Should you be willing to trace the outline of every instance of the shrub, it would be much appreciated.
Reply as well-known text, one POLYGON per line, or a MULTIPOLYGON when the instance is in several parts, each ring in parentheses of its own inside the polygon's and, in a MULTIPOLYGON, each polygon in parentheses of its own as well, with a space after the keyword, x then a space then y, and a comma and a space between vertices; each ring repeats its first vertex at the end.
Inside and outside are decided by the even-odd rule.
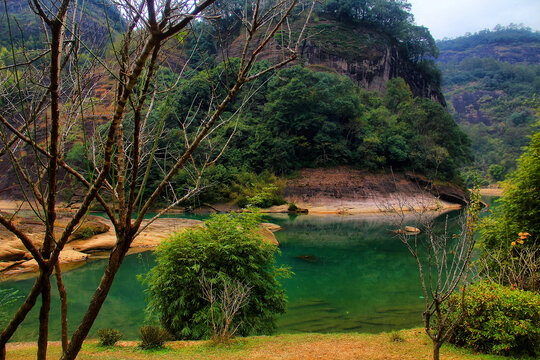
MULTIPOLYGON (((275 315, 285 312, 285 295, 277 276, 287 275, 287 270, 275 267, 274 256, 278 247, 263 241, 259 229, 260 215, 251 213, 213 215, 206 223, 204 228, 191 229, 178 233, 160 245, 156 251, 157 264, 147 275, 149 309, 156 313, 163 327, 169 331, 175 338, 190 339, 208 338, 212 336, 211 312, 209 302, 204 299, 200 278, 216 279, 213 284, 216 294, 223 292, 223 283, 220 279, 225 278, 233 282, 239 281, 250 287, 250 300, 234 318, 231 328, 237 329, 236 334, 241 336, 271 333, 275 328, 275 315)), ((219 307, 218 300, 215 305, 219 307)))
POLYGON ((291 202, 290 204, 289 202, 288 211, 291 212, 296 212, 298 209, 297 205, 293 202, 291 202))
POLYGON ((118 330, 110 328, 102 328, 97 331, 98 338, 99 340, 99 344, 103 346, 114 346, 122 337, 122 335, 118 330))
MULTIPOLYGON (((526 353, 533 356, 540 354, 540 294, 528 291, 511 288, 488 282, 484 282, 471 286, 467 291, 465 298, 465 305, 464 318, 451 337, 449 341, 455 344, 469 347, 477 351, 505 355, 520 355, 526 353)), ((461 301, 460 295, 453 295, 452 302, 458 305, 461 301)))
POLYGON ((398 331, 393 331, 395 332, 390 333, 390 340, 393 342, 402 342, 406 341, 404 339, 398 331))
POLYGON ((162 328, 157 326, 150 325, 146 325, 139 329, 139 333, 141 340, 140 347, 144 349, 153 349, 162 348, 165 342, 171 339, 169 332, 162 328))
POLYGON ((281 194, 286 182, 284 179, 281 179, 270 173, 266 172, 257 175, 249 172, 241 172, 235 176, 235 182, 232 186, 231 198, 241 207, 252 206, 262 208, 267 208, 274 205, 281 205, 286 203, 281 194))

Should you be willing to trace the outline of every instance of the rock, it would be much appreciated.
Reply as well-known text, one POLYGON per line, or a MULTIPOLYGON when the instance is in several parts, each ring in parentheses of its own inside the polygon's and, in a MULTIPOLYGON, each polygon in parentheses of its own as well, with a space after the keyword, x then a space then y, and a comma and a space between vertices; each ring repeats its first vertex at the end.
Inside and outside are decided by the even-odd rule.
POLYGON ((393 231, 393 233, 397 234, 414 235, 418 234, 422 231, 421 230, 415 227, 411 226, 405 226, 404 229, 398 229, 393 231))
POLYGON ((96 219, 87 219, 81 226, 77 228, 70 237, 70 242, 79 239, 86 239, 91 237, 95 235, 101 234, 109 231, 110 227, 107 225, 96 219))
POLYGON ((410 173, 406 175, 408 179, 414 182, 419 186, 424 189, 428 191, 433 195, 437 197, 441 200, 457 204, 464 206, 468 205, 469 197, 465 189, 459 188, 458 186, 448 183, 435 183, 428 179, 420 175, 410 173))
POLYGON ((288 213, 295 214, 308 214, 309 210, 306 208, 301 208, 297 207, 296 209, 292 211, 288 210, 288 213))
POLYGON ((262 234, 263 241, 267 242, 274 245, 279 246, 279 243, 273 233, 269 230, 263 226, 262 225, 259 227, 261 236, 262 234))
POLYGON ((288 211, 288 205, 275 205, 268 208, 264 209, 264 213, 287 213, 288 211))
POLYGON ((12 247, 8 245, 2 245, 4 246, 0 246, 0 261, 17 261, 25 259, 26 253, 25 251, 18 249, 12 247))
POLYGON ((113 249, 116 244, 116 236, 113 234, 100 234, 102 235, 95 236, 89 239, 82 239, 71 242, 70 244, 73 249, 74 250, 86 253, 95 252, 113 249))
POLYGON ((296 258, 304 261, 313 263, 318 261, 318 258, 314 255, 300 255, 295 257, 296 258))
POLYGON ((59 259, 59 263, 62 264, 71 262, 75 262, 84 261, 88 259, 89 255, 84 253, 73 250, 63 250, 60 254, 59 259))
POLYGON ((282 227, 276 224, 270 223, 261 223, 262 226, 272 232, 274 232, 282 230, 282 227))
POLYGON ((421 232, 420 229, 417 228, 412 226, 405 226, 404 230, 406 233, 410 233, 417 234, 421 232))

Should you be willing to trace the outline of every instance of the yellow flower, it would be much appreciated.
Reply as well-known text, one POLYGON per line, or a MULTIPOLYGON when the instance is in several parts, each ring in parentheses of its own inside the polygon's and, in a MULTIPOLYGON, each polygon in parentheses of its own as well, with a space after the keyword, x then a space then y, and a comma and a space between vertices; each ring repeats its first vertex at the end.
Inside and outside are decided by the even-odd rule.
POLYGON ((510 244, 513 246, 517 245, 516 244, 516 242, 514 241, 510 244))

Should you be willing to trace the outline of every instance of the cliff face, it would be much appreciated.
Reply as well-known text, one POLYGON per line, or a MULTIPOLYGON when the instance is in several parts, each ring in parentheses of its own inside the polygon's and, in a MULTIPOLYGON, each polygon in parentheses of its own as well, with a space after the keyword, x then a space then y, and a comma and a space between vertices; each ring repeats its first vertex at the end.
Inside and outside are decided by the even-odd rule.
MULTIPOLYGON (((403 78, 410 87, 414 96, 429 98, 446 106, 443 94, 439 87, 428 79, 412 62, 400 55, 397 45, 394 40, 385 34, 372 29, 325 19, 319 18, 313 20, 309 25, 306 31, 306 39, 300 49, 300 57, 299 61, 316 71, 334 72, 348 77, 365 89, 385 93, 387 80, 397 77, 403 78)), ((283 60, 283 50, 280 45, 278 33, 268 47, 264 49, 259 58, 261 60, 265 59, 275 63, 283 60)), ((229 45, 229 55, 234 57, 241 54, 246 34, 241 34, 229 45)), ((291 23, 291 29, 298 31, 303 22, 291 23)))
POLYGON ((402 77, 410 87, 415 96, 429 98, 445 105, 445 101, 440 89, 429 83, 423 75, 408 60, 401 58, 398 51, 395 46, 388 44, 372 50, 368 53, 364 54, 359 54, 352 58, 346 58, 337 54, 327 50, 313 41, 307 41, 303 47, 301 55, 306 64, 331 70, 343 75, 347 76, 364 88, 370 91, 378 91, 382 93, 386 92, 386 84, 388 80, 397 77, 402 77))

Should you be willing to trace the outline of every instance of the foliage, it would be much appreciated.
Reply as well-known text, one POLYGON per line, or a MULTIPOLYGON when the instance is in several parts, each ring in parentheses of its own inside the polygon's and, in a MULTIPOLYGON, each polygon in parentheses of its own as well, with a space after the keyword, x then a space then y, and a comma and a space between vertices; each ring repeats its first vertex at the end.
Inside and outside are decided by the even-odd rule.
POLYGON ((170 340, 170 334, 164 329, 160 327, 151 325, 145 325, 139 329, 139 333, 141 340, 140 347, 144 349, 156 349, 164 347, 165 342, 170 340))
POLYGON ((353 0, 327 0, 320 13, 324 15, 331 16, 340 21, 348 23, 359 24, 379 30, 384 32, 391 36, 399 45, 401 50, 405 57, 415 63, 420 61, 427 57, 438 57, 438 49, 434 40, 426 27, 414 25, 414 18, 410 11, 412 6, 406 1, 353 0))
POLYGON ((230 195, 240 207, 252 206, 260 208, 267 208, 274 205, 281 205, 286 203, 281 194, 285 185, 285 181, 268 172, 264 172, 258 175, 247 172, 242 172, 235 176, 235 183, 231 185, 232 192, 230 195))
MULTIPOLYGON (((147 276, 149 309, 156 313, 161 323, 175 338, 186 339, 209 338, 212 334, 210 305, 204 300, 199 280, 204 275, 208 279, 219 277, 241 282, 251 287, 250 301, 236 316, 232 327, 238 328, 237 334, 242 336, 271 333, 275 328, 275 315, 285 312, 285 297, 284 292, 277 278, 287 274, 287 269, 275 267, 274 255, 277 250, 275 246, 263 241, 258 229, 260 216, 254 213, 215 215, 205 222, 204 228, 189 229, 174 236, 160 245, 156 252, 157 264, 147 276)), ((217 292, 222 291, 222 283, 215 281, 214 286, 217 292)))
POLYGON ((441 51, 449 50, 456 51, 462 51, 482 45, 491 43, 506 44, 534 41, 540 41, 540 31, 533 31, 529 28, 522 25, 511 24, 507 26, 497 25, 493 30, 487 29, 482 30, 473 34, 469 33, 464 36, 459 37, 455 39, 448 39, 438 42, 438 45, 441 51))
POLYGON ((102 328, 97 331, 98 340, 100 345, 105 346, 114 346, 122 337, 122 336, 121 332, 115 329, 109 328, 102 328))
POLYGON ((288 204, 288 211, 291 212, 296 212, 298 210, 298 206, 293 202, 292 202, 288 204))
MULTIPOLYGON (((478 351, 507 355, 520 355, 527 354, 532 356, 540 354, 540 294, 511 288, 488 282, 470 286, 465 296, 465 315, 462 321, 455 331, 450 340, 454 344, 466 346, 478 351)), ((456 305, 461 303, 460 294, 455 294, 451 299, 456 305)))
MULTIPOLYGON (((247 101, 241 100, 230 105, 230 114, 242 108, 237 122, 230 123, 216 130, 224 140, 214 143, 214 153, 227 144, 227 150, 221 155, 220 162, 206 168, 201 184, 205 189, 194 202, 236 202, 242 206, 252 203, 260 207, 283 203, 279 194, 284 182, 272 174, 285 175, 301 168, 349 165, 375 171, 390 167, 397 171, 413 171, 443 180, 458 180, 458 167, 469 163, 471 159, 468 139, 441 105, 429 99, 414 98, 408 85, 399 77, 388 82, 385 96, 363 90, 346 77, 324 72, 316 72, 300 65, 279 71, 278 76, 257 83, 258 93, 247 101)), ((211 81, 224 81, 222 71, 202 72, 188 80, 182 91, 175 95, 175 110, 167 118, 168 135, 164 137, 162 147, 170 150, 183 148, 184 130, 177 125, 182 119, 200 114, 188 111, 192 96, 197 95, 197 100, 203 105, 210 101, 208 90, 205 86, 208 77, 217 77, 211 81)), ((185 169, 174 178, 174 185, 178 190, 193 187, 192 170, 185 169)), ((164 154, 162 162, 172 158, 164 154)), ((158 173, 150 175, 150 182, 158 173)))
MULTIPOLYGON (((540 186, 540 132, 536 132, 531 138, 531 142, 518 162, 518 169, 503 183, 504 193, 497 211, 483 222, 481 242, 482 248, 482 258, 486 264, 484 273, 489 269, 491 278, 499 278, 502 282, 507 284, 514 283, 501 274, 511 270, 510 266, 528 253, 533 255, 526 263, 533 266, 539 262, 537 251, 540 233, 540 198, 537 193, 540 186)), ((536 267, 530 275, 530 279, 524 279, 523 284, 528 288, 537 288, 540 268, 536 267)), ((525 268, 516 270, 518 273, 527 272, 525 268)))
POLYGON ((404 339, 398 331, 393 331, 395 332, 390 333, 390 340, 393 342, 402 342, 406 341, 404 339))

